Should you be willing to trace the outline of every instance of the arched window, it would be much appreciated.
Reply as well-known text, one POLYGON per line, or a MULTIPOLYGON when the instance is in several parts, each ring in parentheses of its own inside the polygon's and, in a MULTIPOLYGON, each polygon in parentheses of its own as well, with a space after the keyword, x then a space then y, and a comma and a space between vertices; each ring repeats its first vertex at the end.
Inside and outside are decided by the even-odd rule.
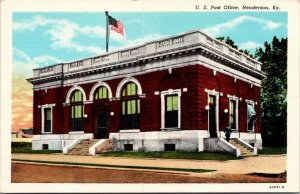
POLYGON ((138 95, 137 90, 138 89, 136 84, 132 82, 129 82, 123 86, 121 93, 121 101, 122 105, 121 110, 122 108, 121 128, 124 129, 139 129, 140 127, 140 100, 138 95))
POLYGON ((108 99, 108 90, 105 86, 101 86, 95 91, 94 95, 94 99, 97 100, 108 99))
POLYGON ((76 90, 72 93, 70 102, 71 110, 71 131, 83 131, 84 129, 84 116, 83 118, 84 112, 83 99, 83 95, 81 91, 80 90, 76 90))

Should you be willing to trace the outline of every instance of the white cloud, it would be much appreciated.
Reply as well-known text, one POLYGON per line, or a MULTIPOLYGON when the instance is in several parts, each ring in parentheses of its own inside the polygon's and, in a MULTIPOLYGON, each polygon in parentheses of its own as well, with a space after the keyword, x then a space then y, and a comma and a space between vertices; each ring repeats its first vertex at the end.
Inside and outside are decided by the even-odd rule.
POLYGON ((13 48, 13 72, 14 76, 19 76, 21 75, 27 77, 31 77, 32 75, 33 69, 36 68, 46 66, 57 63, 63 62, 63 60, 61 60, 55 57, 48 55, 44 55, 31 58, 24 52, 23 51, 16 48, 13 48))
MULTIPOLYGON (((101 26, 81 26, 77 23, 64 19, 48 19, 44 17, 39 16, 35 16, 31 21, 13 22, 13 29, 18 32, 28 30, 33 31, 39 27, 47 27, 45 30, 45 34, 49 36, 52 42, 50 47, 54 49, 59 49, 61 48, 74 50, 78 52, 87 52, 93 54, 91 55, 103 53, 106 51, 104 49, 98 46, 92 45, 86 45, 80 42, 76 41, 76 37, 85 36, 92 38, 100 37, 103 38, 106 36, 106 29, 101 26)), ((153 34, 140 38, 132 40, 128 39, 126 36, 122 36, 111 30, 110 35, 110 41, 114 40, 118 42, 122 45, 118 49, 126 47, 129 47, 144 43, 145 42, 162 37, 163 36, 157 33, 153 34)), ((111 46, 109 50, 113 50, 117 49, 116 47, 111 46)), ((131 22, 141 22, 137 20, 131 22)))
MULTIPOLYGON (((149 41, 151 41, 162 38, 164 36, 158 33, 153 33, 155 34, 151 34, 144 36, 144 37, 131 40, 126 38, 127 37, 123 37, 123 39, 119 39, 122 46, 116 47, 110 47, 110 50, 117 50, 125 48, 133 47, 136 46, 141 45, 149 41)), ((115 35, 113 36, 117 36, 119 35, 115 35)))
POLYGON ((268 30, 273 30, 283 25, 282 23, 277 23, 270 20, 263 19, 255 17, 248 16, 244 15, 245 16, 240 16, 224 23, 215 25, 215 26, 204 28, 206 29, 202 29, 209 34, 214 35, 219 35, 222 31, 231 30, 235 27, 243 23, 248 22, 252 22, 257 23, 262 25, 263 29, 268 30))
MULTIPOLYGON (((64 19, 49 19, 39 16, 35 16, 32 21, 14 22, 12 28, 18 32, 27 30, 34 31, 38 27, 46 27, 50 28, 44 32, 50 35, 50 39, 52 40, 52 44, 50 46, 55 49, 64 48, 73 49, 79 52, 88 52, 94 54, 98 54, 104 51, 100 48, 95 46, 85 45, 79 42, 77 42, 73 39, 82 35, 93 38, 98 37, 105 37, 106 33, 105 27, 97 26, 81 26, 74 22, 64 19)), ((114 38, 118 41, 120 39, 114 38)))
POLYGON ((241 43, 237 46, 241 49, 245 49, 249 50, 257 48, 263 45, 260 44, 252 41, 248 41, 246 42, 241 43))
POLYGON ((106 29, 102 28, 104 27, 97 26, 93 27, 89 26, 83 26, 85 27, 81 27, 79 30, 79 32, 83 34, 83 35, 87 35, 93 37, 102 37, 106 36, 106 29))

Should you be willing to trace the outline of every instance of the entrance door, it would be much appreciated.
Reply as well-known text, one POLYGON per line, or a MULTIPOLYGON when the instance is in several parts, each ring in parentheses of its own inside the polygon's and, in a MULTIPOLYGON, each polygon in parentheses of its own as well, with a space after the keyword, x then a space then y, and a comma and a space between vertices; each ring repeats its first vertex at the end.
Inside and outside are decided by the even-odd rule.
POLYGON ((105 111, 101 111, 96 113, 95 124, 95 134, 94 134, 96 139, 103 139, 108 138, 107 123, 108 123, 107 118, 108 120, 107 112, 105 111))
POLYGON ((209 95, 209 129, 210 137, 217 137, 216 126, 216 97, 217 96, 209 95))

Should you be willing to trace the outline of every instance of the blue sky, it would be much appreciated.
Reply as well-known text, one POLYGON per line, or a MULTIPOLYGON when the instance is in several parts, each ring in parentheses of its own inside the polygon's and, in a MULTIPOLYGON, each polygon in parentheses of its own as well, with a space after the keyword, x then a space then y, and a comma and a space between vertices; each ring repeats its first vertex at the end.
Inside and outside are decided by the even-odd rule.
MULTIPOLYGON (((110 12, 109 14, 117 19, 121 20, 125 26, 126 36, 124 37, 112 31, 110 38, 110 50, 132 46, 148 41, 196 29, 202 29, 214 37, 223 36, 230 36, 239 47, 250 50, 253 54, 256 47, 261 46, 266 41, 271 41, 274 35, 280 38, 287 37, 287 12, 168 12, 150 12, 128 13, 110 12)), ((13 38, 14 60, 24 60, 31 63, 35 67, 39 67, 49 65, 57 62, 74 60, 95 55, 101 53, 105 52, 105 14, 100 12, 64 13, 13 13, 13 38)))

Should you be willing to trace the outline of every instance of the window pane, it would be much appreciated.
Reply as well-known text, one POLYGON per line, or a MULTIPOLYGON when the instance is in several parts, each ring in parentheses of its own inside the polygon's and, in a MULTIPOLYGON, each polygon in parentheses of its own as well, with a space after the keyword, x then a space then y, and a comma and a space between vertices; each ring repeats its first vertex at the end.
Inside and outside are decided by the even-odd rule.
POLYGON ((122 115, 125 115, 126 113, 126 106, 125 108, 126 104, 125 103, 127 102, 123 101, 122 104, 122 115))
POLYGON ((109 98, 107 96, 107 88, 105 87, 103 87, 103 99, 109 98))
POLYGON ((131 108, 132 114, 136 114, 136 100, 131 100, 131 108))
POLYGON ((75 118, 78 118, 78 106, 75 106, 75 118))
POLYGON ((178 96, 176 95, 177 96, 173 96, 173 110, 178 110, 178 96))
POLYGON ((131 95, 136 95, 136 84, 132 83, 131 84, 131 95))
POLYGON ((75 100, 76 102, 79 101, 79 94, 77 90, 75 93, 75 100))
POLYGON ((131 114, 131 106, 130 101, 127 101, 127 114, 131 114))
POLYGON ((132 84, 127 84, 127 94, 125 95, 130 96, 131 94, 131 86, 130 85, 132 84))
POLYGON ((82 107, 83 109, 82 105, 79 105, 75 107, 76 114, 75 112, 76 115, 75 118, 82 118, 82 110, 83 112, 82 107))
POLYGON ((137 102, 137 112, 139 115, 140 111, 140 99, 138 99, 137 102))
POLYGON ((173 106, 172 100, 172 96, 167 96, 167 111, 172 111, 172 104, 173 106))
POLYGON ((215 96, 211 96, 210 94, 209 99, 209 103, 214 104, 215 104, 215 96))
POLYGON ((71 98, 71 102, 79 102, 83 100, 83 93, 82 95, 81 91, 78 90, 74 92, 71 98))
POLYGON ((71 109, 71 118, 74 118, 74 106, 72 106, 71 109))
POLYGON ((51 120, 51 109, 46 109, 46 120, 51 120))
POLYGON ((100 87, 99 90, 99 99, 103 99, 103 87, 100 87))
POLYGON ((51 132, 51 108, 45 108, 44 111, 44 132, 51 132))

